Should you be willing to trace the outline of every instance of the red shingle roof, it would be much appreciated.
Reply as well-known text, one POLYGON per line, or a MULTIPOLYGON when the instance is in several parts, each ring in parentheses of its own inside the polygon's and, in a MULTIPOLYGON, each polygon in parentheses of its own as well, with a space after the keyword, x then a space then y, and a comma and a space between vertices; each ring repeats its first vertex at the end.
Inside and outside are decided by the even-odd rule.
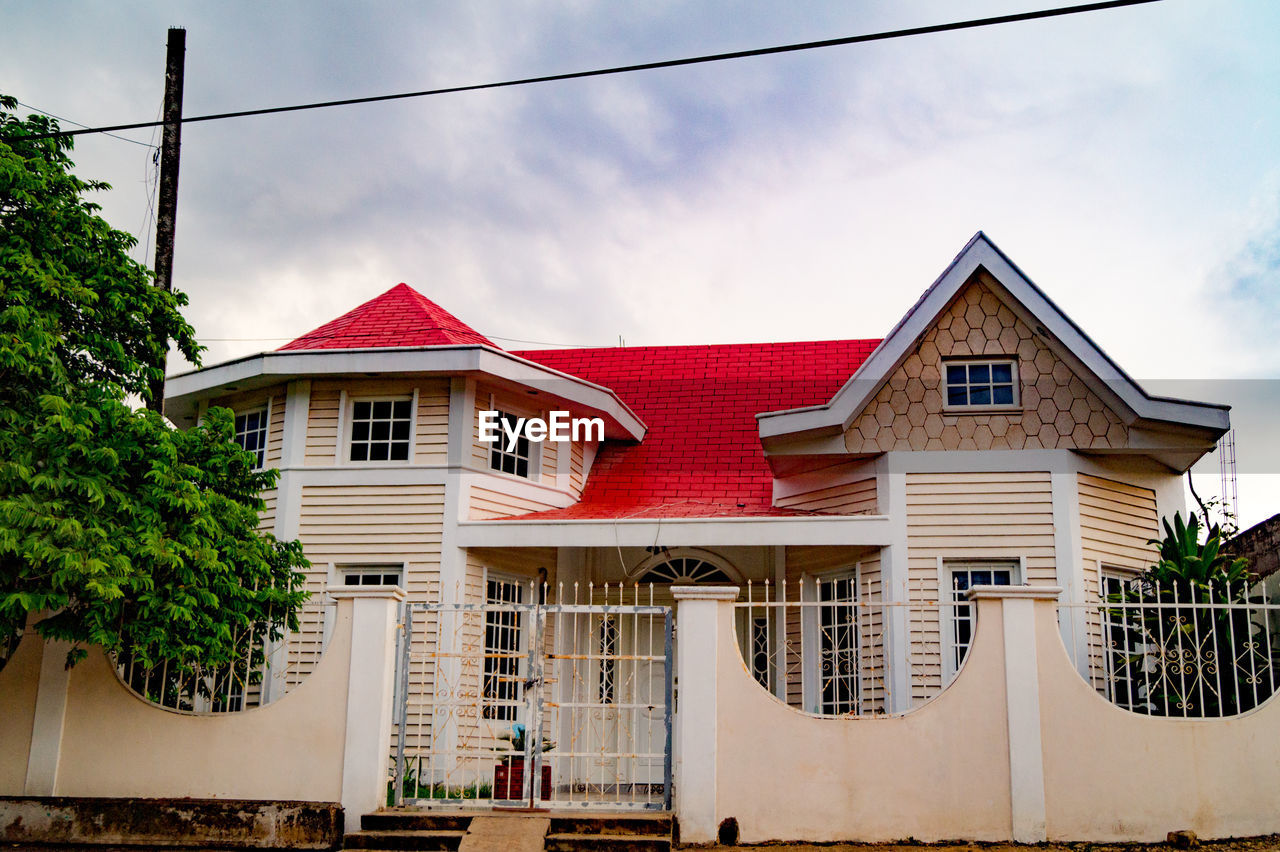
POLYGON ((340 349, 374 347, 453 345, 496 345, 403 282, 336 319, 282 346, 280 350, 321 349, 340 349))
POLYGON ((761 450, 755 417, 756 413, 826 403, 876 347, 878 339, 816 342, 527 351, 514 354, 610 388, 650 427, 645 439, 638 444, 610 441, 601 446, 580 502, 569 507, 519 517, 541 519, 652 517, 718 517, 805 514, 772 508, 772 475, 761 450))

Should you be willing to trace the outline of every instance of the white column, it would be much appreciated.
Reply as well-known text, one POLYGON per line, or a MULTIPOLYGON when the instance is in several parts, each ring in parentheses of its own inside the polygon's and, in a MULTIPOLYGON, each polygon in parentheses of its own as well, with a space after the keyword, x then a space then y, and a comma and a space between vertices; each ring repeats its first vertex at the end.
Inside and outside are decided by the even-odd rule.
POLYGON ((43 641, 42 655, 27 770, 23 794, 31 796, 55 796, 59 767, 61 745, 67 702, 70 673, 65 666, 67 654, 71 647, 69 643, 57 640, 43 640, 31 633, 25 641, 43 641))
MULTIPOLYGON (((881 549, 881 583, 883 600, 887 603, 905 603, 909 598, 908 578, 909 573, 907 533, 906 473, 889 471, 891 453, 878 459, 877 485, 878 511, 891 519, 892 544, 881 549)), ((886 662, 890 712, 900 713, 911 709, 910 640, 907 606, 886 606, 884 619, 887 636, 886 662)))
POLYGON ((399 587, 372 587, 330 586, 326 592, 338 602, 338 619, 350 616, 352 620, 341 801, 349 825, 355 825, 361 815, 373 812, 385 802, 393 715, 393 690, 398 606, 408 595, 399 587))
MULTIPOLYGON (((1063 591, 1063 600, 1068 603, 1083 603, 1085 599, 1085 583, 1077 474, 1075 470, 1051 472, 1051 486, 1054 526, 1054 538, 1056 578, 1063 591)), ((1064 611, 1059 625, 1064 645, 1068 650, 1076 667, 1085 678, 1089 678, 1087 611, 1082 607, 1073 607, 1064 611)))
POLYGON ((677 604, 678 641, 676 650, 679 691, 678 712, 675 721, 674 766, 675 808, 680 824, 681 842, 688 844, 713 843, 718 839, 717 790, 717 669, 721 616, 732 622, 732 604, 740 590, 734 586, 674 586, 672 592, 677 604))
MULTIPOLYGON (((1010 773, 1011 839, 1019 843, 1037 843, 1046 841, 1046 813, 1035 618, 1036 601, 1056 601, 1063 590, 1058 587, 1036 586, 974 586, 968 596, 975 601, 1000 601, 1002 625, 1010 773)), ((986 617, 995 616, 989 605, 979 603, 978 624, 986 617)))

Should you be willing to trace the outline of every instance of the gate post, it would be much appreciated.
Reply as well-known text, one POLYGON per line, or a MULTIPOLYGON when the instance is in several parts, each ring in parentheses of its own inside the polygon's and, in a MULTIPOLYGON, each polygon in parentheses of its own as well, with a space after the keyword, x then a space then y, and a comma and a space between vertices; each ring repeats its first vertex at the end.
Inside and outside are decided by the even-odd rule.
POLYGON ((677 664, 678 690, 675 747, 675 800, 682 844, 714 843, 718 837, 717 790, 717 670, 719 653, 720 619, 732 620, 732 605, 740 590, 735 586, 673 586, 672 592, 677 604, 677 664))
POLYGON ((408 596, 400 587, 351 586, 331 587, 326 592, 338 602, 338 621, 348 616, 352 620, 344 751, 342 774, 341 803, 351 825, 363 814, 377 810, 385 801, 389 762, 393 711, 393 693, 398 605, 408 596))

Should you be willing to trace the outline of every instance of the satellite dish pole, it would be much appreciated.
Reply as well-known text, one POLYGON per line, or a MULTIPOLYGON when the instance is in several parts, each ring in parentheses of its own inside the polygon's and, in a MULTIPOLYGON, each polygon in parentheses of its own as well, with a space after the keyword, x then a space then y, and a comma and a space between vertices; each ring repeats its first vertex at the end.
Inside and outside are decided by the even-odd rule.
MULTIPOLYGON (((172 290, 173 251, 176 220, 180 151, 186 29, 174 27, 168 30, 163 118, 164 122, 160 153, 160 173, 156 224, 155 285, 167 291, 172 290)), ((165 387, 163 373, 159 379, 151 383, 148 408, 162 413, 165 387)), ((162 358, 161 366, 163 371, 165 362, 162 358)))

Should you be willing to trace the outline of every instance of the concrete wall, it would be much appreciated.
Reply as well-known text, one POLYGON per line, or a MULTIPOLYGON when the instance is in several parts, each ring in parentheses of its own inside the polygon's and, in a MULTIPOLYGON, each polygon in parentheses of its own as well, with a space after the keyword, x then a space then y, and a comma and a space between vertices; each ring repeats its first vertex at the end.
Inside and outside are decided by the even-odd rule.
POLYGON ((678 604, 680 709, 677 727, 676 791, 682 841, 711 842, 722 819, 736 818, 742 842, 935 840, 1105 842, 1160 841, 1172 830, 1190 829, 1206 839, 1280 833, 1280 702, 1274 699, 1248 714, 1228 719, 1186 720, 1149 718, 1120 709, 1096 693, 1073 667, 1060 636, 1055 587, 979 587, 975 643, 958 678, 932 701, 900 717, 820 718, 800 713, 764 690, 749 676, 733 635, 733 588, 696 587, 678 604))
POLYGON ((45 652, 62 655, 66 650, 45 645, 34 633, 25 637, 11 663, 0 674, 0 795, 46 795, 84 797, 146 797, 339 801, 360 813, 375 809, 385 794, 386 743, 389 739, 396 602, 405 596, 399 589, 331 589, 339 600, 332 639, 317 667, 299 687, 272 704, 238 713, 199 715, 166 710, 139 698, 120 681, 105 654, 95 653, 68 672, 62 672, 60 656, 41 666, 45 652), (35 699, 38 691, 65 690, 65 703, 35 699))

